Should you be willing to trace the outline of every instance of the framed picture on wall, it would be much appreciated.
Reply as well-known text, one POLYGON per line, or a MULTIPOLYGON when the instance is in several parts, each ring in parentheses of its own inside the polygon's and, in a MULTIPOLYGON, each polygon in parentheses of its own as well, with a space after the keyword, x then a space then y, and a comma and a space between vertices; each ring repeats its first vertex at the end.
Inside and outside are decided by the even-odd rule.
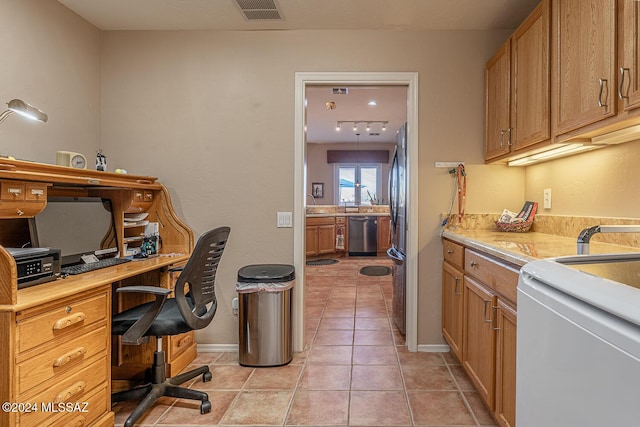
POLYGON ((323 198, 324 196, 324 183, 312 183, 312 194, 314 198, 323 198))

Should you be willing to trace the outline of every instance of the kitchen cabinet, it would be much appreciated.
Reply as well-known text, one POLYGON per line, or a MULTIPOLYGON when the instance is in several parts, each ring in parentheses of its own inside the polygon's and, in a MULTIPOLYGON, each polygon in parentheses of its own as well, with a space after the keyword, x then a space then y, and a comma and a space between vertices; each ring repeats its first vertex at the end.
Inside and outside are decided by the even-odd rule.
POLYGON ((516 289, 518 278, 518 269, 479 251, 469 249, 457 243, 443 239, 443 276, 442 321, 443 335, 476 388, 480 397, 491 412, 498 425, 502 427, 515 427, 516 326, 517 322, 516 307, 516 289))
POLYGON ((494 407, 495 379, 495 351, 496 336, 492 328, 492 308, 497 302, 495 293, 483 286, 475 280, 469 277, 464 277, 464 320, 463 343, 464 348, 462 364, 476 387, 479 395, 492 411, 494 407))
POLYGON ((614 116, 617 110, 615 101, 616 87, 615 65, 616 61, 616 0, 554 0, 552 7, 552 35, 554 42, 554 53, 552 58, 553 94, 553 105, 552 112, 555 134, 559 135, 614 116))
POLYGON ((618 21, 620 26, 619 53, 619 68, 618 97, 621 102, 620 109, 626 111, 632 110, 640 107, 640 40, 638 40, 638 34, 640 34, 640 2, 633 0, 623 0, 619 2, 619 17, 618 21))
POLYGON ((443 258, 442 297, 442 332, 445 339, 450 346, 451 350, 458 360, 462 360, 463 338, 463 271, 462 273, 464 250, 462 246, 447 240, 443 240, 443 258))
POLYGON ((515 308, 503 300, 498 297, 498 304, 494 308, 494 315, 496 327, 496 381, 495 404, 495 417, 500 427, 515 427, 515 401, 514 397, 516 392, 516 335, 517 317, 515 308))
POLYGON ((336 242, 336 228, 335 217, 307 217, 306 224, 306 256, 313 256, 332 253, 336 252, 335 246, 336 242))
POLYGON ((390 217, 386 216, 379 216, 377 220, 377 232, 378 252, 385 252, 391 247, 392 241, 391 243, 390 221, 390 217))
POLYGON ((485 69, 486 106, 485 129, 485 160, 497 158, 542 142, 550 140, 550 76, 549 23, 550 19, 549 0, 543 0, 487 63, 485 69))

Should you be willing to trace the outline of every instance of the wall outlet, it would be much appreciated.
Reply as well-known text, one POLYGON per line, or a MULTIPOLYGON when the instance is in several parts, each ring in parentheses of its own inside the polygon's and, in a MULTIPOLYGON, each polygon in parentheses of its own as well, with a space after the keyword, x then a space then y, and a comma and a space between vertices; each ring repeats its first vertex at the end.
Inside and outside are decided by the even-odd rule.
POLYGON ((544 209, 551 209, 552 191, 551 189, 544 189, 543 196, 543 205, 544 209))
POLYGON ((238 298, 237 297, 232 299, 232 306, 233 314, 236 315, 238 314, 239 304, 238 298))

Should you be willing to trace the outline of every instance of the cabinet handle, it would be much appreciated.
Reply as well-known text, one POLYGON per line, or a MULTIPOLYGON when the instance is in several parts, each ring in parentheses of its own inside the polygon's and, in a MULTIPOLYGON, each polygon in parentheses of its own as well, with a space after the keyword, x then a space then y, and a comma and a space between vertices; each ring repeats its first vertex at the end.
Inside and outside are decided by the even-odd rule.
POLYGON ((500 133, 501 137, 500 138, 500 146, 501 148, 504 147, 504 135, 505 131, 503 130, 501 130, 500 133))
POLYGON ((177 343, 177 347, 180 348, 187 345, 191 344, 192 340, 192 339, 191 335, 188 336, 183 338, 177 343))
POLYGON ((508 128, 507 130, 508 134, 507 145, 508 146, 510 147, 512 144, 511 140, 511 136, 512 128, 508 128))
POLYGON ((53 330, 60 330, 64 329, 73 325, 85 321, 85 314, 82 312, 81 312, 61 318, 55 322, 53 326, 53 330))
POLYGON ((625 76, 625 72, 630 73, 630 68, 620 67, 620 83, 618 89, 618 95, 620 99, 629 99, 628 93, 629 89, 628 87, 627 89, 627 94, 623 95, 622 91, 623 91, 625 76))
POLYGON ((448 249, 447 252, 447 254, 452 254, 453 252, 453 250, 452 249, 448 249))
POLYGON ((79 381, 74 384, 68 388, 57 394, 57 395, 54 399, 54 403, 65 402, 69 400, 74 396, 81 394, 86 389, 86 383, 83 381, 79 381))
POLYGON ((462 294, 459 291, 459 284, 460 278, 458 277, 454 277, 455 282, 454 291, 454 295, 458 296, 462 294))
POLYGON ((487 314, 489 305, 491 302, 492 301, 484 300, 483 299, 484 304, 484 308, 483 319, 485 323, 489 323, 492 321, 491 318, 487 318, 487 314))
POLYGON ((609 80, 600 78, 599 81, 599 85, 598 106, 600 107, 604 107, 606 110, 609 106, 605 103, 603 103, 603 93, 605 90, 605 85, 608 93, 608 81, 609 80))
POLYGON ((499 307, 497 306, 493 306, 492 309, 493 313, 492 314, 492 328, 494 331, 498 331, 501 329, 497 327, 497 311, 499 307))
POLYGON ((70 422, 66 425, 69 427, 82 427, 86 425, 86 418, 83 416, 81 415, 76 418, 75 418, 70 422))
POLYGON ((79 347, 57 358, 53 363, 53 367, 61 367, 75 360, 82 358, 86 352, 86 348, 83 347, 79 347))
POLYGON ((470 264, 471 267, 475 267, 479 264, 475 261, 471 261, 470 264))

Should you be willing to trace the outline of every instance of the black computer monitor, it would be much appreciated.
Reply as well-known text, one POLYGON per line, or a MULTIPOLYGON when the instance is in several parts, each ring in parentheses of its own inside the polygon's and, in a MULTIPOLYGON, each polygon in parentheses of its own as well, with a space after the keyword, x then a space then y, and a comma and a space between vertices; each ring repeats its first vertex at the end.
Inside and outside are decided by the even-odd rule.
POLYGON ((31 238, 33 247, 45 247, 61 249, 61 266, 66 266, 81 263, 83 255, 93 254, 99 259, 118 256, 118 248, 115 230, 115 225, 110 200, 98 197, 49 197, 46 208, 33 219, 32 234, 31 238))

